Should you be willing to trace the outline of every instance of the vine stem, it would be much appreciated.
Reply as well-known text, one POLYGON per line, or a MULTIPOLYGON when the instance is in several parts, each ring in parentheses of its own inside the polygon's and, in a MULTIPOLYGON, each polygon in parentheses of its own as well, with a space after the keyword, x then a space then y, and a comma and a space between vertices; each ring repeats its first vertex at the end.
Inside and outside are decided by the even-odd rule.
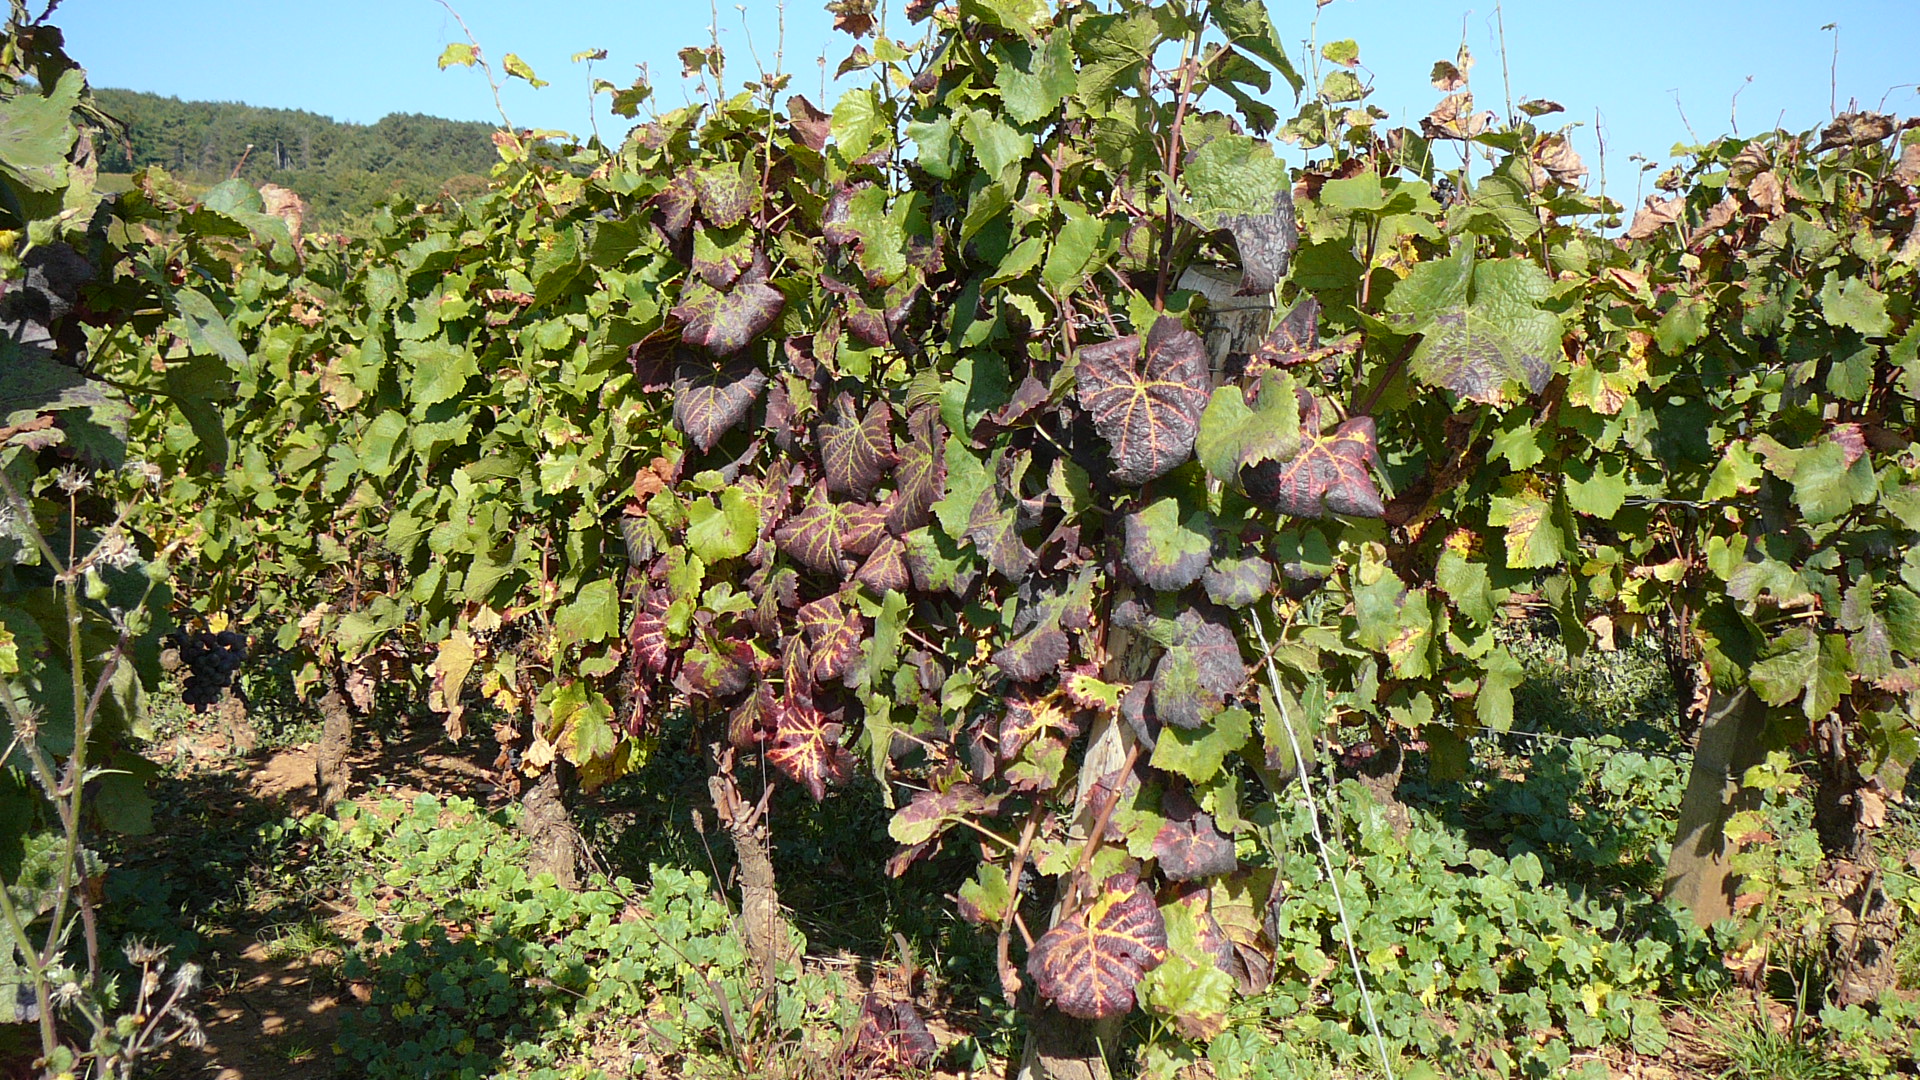
POLYGON ((1163 161, 1167 177, 1165 232, 1162 241, 1154 301, 1155 311, 1163 311, 1171 272, 1177 223, 1176 211, 1177 183, 1181 161, 1180 149, 1183 123, 1191 97, 1199 33, 1189 35, 1183 43, 1180 66, 1181 80, 1174 119, 1168 134, 1163 161))
POLYGON ((1043 813, 1043 806, 1037 801, 1029 816, 1009 869, 1009 897, 1007 909, 1003 915, 996 942, 996 962, 1003 995, 1009 1006, 1014 1005, 1020 984, 1018 973, 1013 970, 1009 955, 1010 933, 1019 907, 1019 882, 1043 813))
POLYGON ((1275 704, 1280 714, 1296 764, 1297 773, 1305 798, 1311 829, 1339 914, 1346 948, 1386 1080, 1396 1080, 1370 991, 1357 950, 1354 931, 1321 822, 1306 760, 1286 705, 1286 699, 1274 658, 1274 650, 1268 640, 1262 621, 1257 617, 1251 620, 1265 654, 1265 664, 1275 704))
POLYGON ((1136 741, 1130 745, 1125 759, 1113 774, 1113 786, 1092 822, 1089 836, 1084 843, 1069 879, 1070 898, 1069 909, 1076 906, 1092 860, 1104 843, 1106 831, 1123 792, 1125 779, 1136 766, 1140 752, 1140 744, 1136 741))

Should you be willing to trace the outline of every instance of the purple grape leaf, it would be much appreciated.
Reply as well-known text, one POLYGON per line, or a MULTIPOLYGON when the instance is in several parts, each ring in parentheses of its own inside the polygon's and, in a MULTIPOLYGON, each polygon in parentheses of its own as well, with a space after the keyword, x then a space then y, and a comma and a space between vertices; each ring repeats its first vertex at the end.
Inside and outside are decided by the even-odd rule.
POLYGON ((891 430, 891 411, 883 400, 875 399, 862 417, 858 412, 850 395, 843 394, 835 403, 831 418, 821 423, 818 434, 821 456, 828 490, 864 499, 885 474, 886 469, 896 461, 891 430))
POLYGON ((1132 873, 1123 873, 1109 880, 1088 906, 1051 929, 1036 942, 1026 964, 1038 991, 1067 1015, 1093 1020, 1126 1014, 1134 1008, 1136 986, 1146 973, 1159 965, 1168 953, 1166 926, 1150 890, 1132 873))
POLYGON ((752 233, 743 227, 727 230, 706 227, 697 231, 694 239, 692 268, 707 284, 716 289, 725 289, 750 268, 759 253, 752 233))
POLYGON ((1012 759, 1034 738, 1056 734, 1069 740, 1079 734, 1079 727, 1070 711, 1063 708, 1055 695, 1036 697, 1016 694, 1008 699, 997 731, 999 755, 1002 759, 1012 759))
POLYGON ((691 280, 683 286, 679 302, 670 314, 682 324, 682 340, 688 344, 703 347, 716 356, 728 356, 745 346, 774 324, 785 304, 785 297, 779 290, 761 281, 750 280, 753 274, 742 277, 729 291, 721 292, 701 280, 691 280))
POLYGON ((1255 350, 1254 358, 1282 368, 1316 360, 1319 355, 1319 325, 1321 306, 1316 297, 1309 295, 1301 300, 1278 322, 1255 350))
POLYGON ((906 558, 906 544, 898 538, 888 535, 882 539, 855 574, 855 580, 884 593, 888 591, 906 592, 911 588, 912 581, 906 558))
POLYGON ((1268 294, 1286 273, 1298 242, 1298 230, 1290 191, 1283 187, 1274 192, 1272 209, 1269 213, 1253 215, 1222 215, 1220 222, 1233 236, 1242 267, 1242 280, 1236 295, 1249 296, 1268 294))
POLYGON ((749 362, 741 360, 717 369, 698 363, 683 363, 677 368, 673 386, 675 398, 673 414, 676 425, 692 439, 702 452, 710 452, 723 435, 741 422, 768 382, 766 374, 749 362))
POLYGON ((822 481, 812 490, 804 509, 785 523, 775 534, 775 542, 780 550, 812 569, 822 573, 837 574, 842 571, 843 539, 848 530, 847 514, 844 507, 831 500, 822 481))
POLYGON ((884 509, 876 505, 867 503, 857 503, 844 506, 845 527, 839 542, 841 553, 849 558, 863 558, 874 552, 889 535, 886 529, 886 517, 884 509))
POLYGON ((1210 816, 1201 809, 1180 785, 1168 789, 1162 799, 1162 808, 1166 821, 1153 838, 1152 850, 1163 874, 1172 881, 1186 881, 1229 874, 1238 868, 1233 841, 1219 832, 1210 816))
POLYGON ((857 1051, 867 1062, 885 1067, 900 1067, 917 1072, 929 1069, 938 1051, 938 1043, 913 1005, 907 1001, 882 999, 877 993, 868 993, 864 998, 856 1038, 857 1051))
POLYGON ((653 199, 655 214, 654 222, 671 245, 678 245, 686 238, 697 197, 691 178, 683 173, 674 177, 653 199))
POLYGON ((795 620, 807 639, 811 654, 811 674, 816 681, 823 682, 844 676, 851 665, 860 656, 860 645, 865 633, 865 621, 858 611, 843 604, 839 594, 833 594, 802 606, 795 614, 795 620))
POLYGON ((1175 621, 1177 636, 1157 662, 1153 679, 1153 705, 1155 714, 1163 721, 1187 729, 1199 729, 1222 705, 1226 697, 1238 691, 1248 677, 1233 630, 1203 608, 1189 608, 1181 612, 1175 621))
POLYGON ((1353 416, 1328 435, 1314 435, 1312 427, 1307 428, 1309 438, 1303 449, 1287 462, 1265 461, 1245 468, 1240 476, 1244 490, 1254 501, 1288 515, 1309 518, 1325 518, 1337 515, 1365 518, 1381 518, 1385 508, 1372 476, 1379 467, 1376 430, 1372 416, 1353 416))
POLYGON ((908 425, 911 437, 901 450, 894 474, 895 493, 889 502, 887 518, 889 528, 897 537, 927 525, 931 518, 931 507, 945 495, 945 464, 941 447, 943 441, 935 408, 925 405, 910 415, 908 425))
POLYGON ((996 485, 991 485, 978 497, 968 522, 967 534, 991 567, 1009 580, 1016 581, 1023 577, 1034 562, 1034 554, 1021 539, 1019 531, 1019 509, 1007 501, 996 485))
POLYGON ((1172 317, 1162 315, 1148 334, 1143 351, 1139 337, 1129 336, 1079 350, 1076 395, 1110 448, 1115 482, 1140 485, 1173 469, 1191 455, 1201 417, 1209 400, 1207 356, 1203 340, 1172 317))

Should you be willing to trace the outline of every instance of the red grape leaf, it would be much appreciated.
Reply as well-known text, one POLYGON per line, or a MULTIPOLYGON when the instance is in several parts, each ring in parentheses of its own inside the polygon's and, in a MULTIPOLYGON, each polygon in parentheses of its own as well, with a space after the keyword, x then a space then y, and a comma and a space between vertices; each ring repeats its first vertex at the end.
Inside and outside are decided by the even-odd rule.
POLYGON ((895 493, 887 508, 888 527, 898 536, 927 525, 931 518, 931 508, 944 494, 945 468, 936 409, 927 405, 910 414, 908 425, 911 437, 902 450, 894 474, 895 493))
POLYGON ((818 433, 821 457, 829 491, 861 498, 869 494, 896 459, 890 427, 891 413, 884 401, 876 399, 862 416, 858 414, 850 396, 842 394, 835 404, 832 417, 821 424, 818 433))
POLYGON ((865 630, 865 621, 856 609, 850 609, 843 604, 838 593, 803 605, 795 614, 795 619, 805 635, 811 650, 811 673, 814 679, 822 682, 843 676, 853 662, 859 658, 861 641, 865 630))
POLYGON ((861 181, 837 187, 828 198, 822 210, 822 235, 829 245, 837 247, 855 243, 861 235, 851 222, 851 210, 854 199, 862 191, 873 186, 870 181, 861 181))
POLYGON ((851 756, 839 743, 839 725, 830 723, 808 697, 790 690, 774 702, 771 709, 772 733, 767 742, 766 759, 806 790, 816 802, 823 800, 827 785, 845 783, 851 772, 851 756))
POLYGON ((1353 416, 1329 435, 1315 435, 1308 426, 1309 438, 1302 450, 1286 462, 1264 461, 1246 468, 1241 475, 1242 485, 1251 498, 1282 513, 1298 517, 1325 518, 1338 514, 1353 517, 1380 518, 1385 508, 1371 473, 1379 464, 1375 423, 1371 416, 1353 416))
POLYGON ((1198 729, 1223 704, 1225 697, 1239 690, 1247 678, 1236 637, 1229 626, 1215 618, 1203 607, 1184 609, 1174 621, 1178 636, 1161 656, 1154 671, 1152 705, 1159 719, 1186 729, 1198 729))
POLYGON ((780 291, 760 281, 747 280, 755 275, 746 275, 730 290, 722 292, 699 280, 691 280, 683 286, 679 304, 670 312, 682 325, 682 340, 688 344, 704 347, 717 356, 731 355, 752 341, 774 323, 785 304, 785 297, 780 291))
POLYGON ((774 535, 778 548, 810 568, 823 573, 840 573, 844 539, 850 528, 846 508, 832 501, 822 481, 811 491, 805 508, 785 523, 774 535))
POLYGON ((1193 450, 1199 422, 1209 400, 1207 356, 1203 340, 1170 316, 1161 316, 1147 336, 1144 352, 1136 335, 1080 349, 1077 373, 1077 397, 1110 447, 1114 481, 1136 486, 1163 474, 1185 461, 1193 450))
POLYGON ((1182 787, 1169 788, 1161 800, 1167 823, 1159 829, 1152 842, 1153 853, 1166 877, 1175 882, 1233 873, 1238 866, 1233 841, 1219 832, 1210 816, 1200 808, 1182 787))
POLYGON ((741 422, 768 382, 766 374, 744 359, 715 370, 696 363, 684 363, 676 371, 673 387, 675 397, 673 413, 675 422, 703 452, 710 452, 725 433, 741 422))
POLYGON ((685 653, 680 670, 675 679, 675 685, 691 696, 705 698, 727 698, 747 689, 754 652, 745 642, 731 639, 716 639, 703 634, 698 642, 685 653))
POLYGON ((1036 942, 1026 964, 1038 991, 1068 1015, 1086 1019, 1100 1019, 1129 1013, 1135 1005, 1134 991, 1140 979, 1167 956, 1167 929, 1150 890, 1129 872, 1110 879, 1088 906, 1048 931, 1036 942))
POLYGON ((656 213, 654 222, 670 243, 677 244, 686 238, 697 196, 690 176, 683 173, 676 176, 652 199, 656 213))
POLYGON ((629 653, 637 670, 649 674, 658 675, 665 671, 670 660, 665 618, 670 598, 665 590, 647 587, 639 598, 628 634, 629 653))
POLYGON ((891 591, 906 592, 911 586, 911 577, 906 561, 906 545, 899 539, 889 535, 883 538, 856 573, 854 579, 881 592, 891 591))
POLYGON ((693 175, 692 186, 697 195, 702 216, 709 224, 722 228, 731 228, 759 209, 761 204, 761 193, 757 180, 746 174, 748 163, 716 164, 698 171, 693 175))

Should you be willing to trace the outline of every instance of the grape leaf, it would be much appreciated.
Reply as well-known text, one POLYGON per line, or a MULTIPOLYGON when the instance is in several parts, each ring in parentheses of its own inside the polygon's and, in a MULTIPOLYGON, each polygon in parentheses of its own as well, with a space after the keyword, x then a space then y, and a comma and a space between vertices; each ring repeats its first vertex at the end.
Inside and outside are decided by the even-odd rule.
POLYGON ((918 589, 929 592, 947 591, 957 596, 966 594, 973 584, 977 572, 977 563, 971 552, 963 551, 939 527, 925 526, 905 534, 902 538, 907 548, 907 563, 918 589))
POLYGON ((1017 581, 1024 576, 1033 563, 1034 555, 1021 538, 1019 530, 1019 510, 995 483, 982 491, 968 520, 967 534, 992 568, 1009 580, 1017 581))
POLYGON ((790 688, 786 694, 774 700, 770 709, 772 728, 765 750, 766 759, 806 790, 816 802, 823 800, 827 785, 845 783, 851 772, 851 756, 839 743, 839 725, 830 723, 808 696, 797 693, 790 688))
POLYGON ((676 424, 704 452, 710 452, 725 433, 741 422, 768 382, 767 374, 743 359, 714 370, 693 362, 682 364, 676 371, 673 387, 675 399, 673 413, 676 424))
POLYGON ((884 401, 877 399, 869 406, 864 416, 859 415, 850 395, 842 394, 836 402, 831 418, 820 425, 818 439, 828 490, 864 498, 882 478, 887 467, 896 461, 890 427, 891 413, 884 401))
POLYGON ((682 325, 682 340, 688 344, 704 347, 717 356, 728 356, 744 347, 774 323, 784 306, 786 298, 780 291, 761 281, 748 280, 756 275, 746 274, 728 291, 717 290, 701 280, 690 281, 682 289, 680 301, 670 312, 682 325))
POLYGON ((1231 874, 1237 869, 1237 859, 1233 842, 1216 828, 1212 817, 1201 809, 1182 786, 1169 787, 1163 796, 1161 806, 1167 821, 1153 837, 1152 850, 1162 872, 1170 881, 1181 881, 1231 874))
POLYGON ((1005 800, 1005 794, 989 796, 974 784, 958 783, 944 791, 928 790, 918 792, 908 805, 896 811, 889 824, 889 835, 898 843, 908 846, 924 843, 939 835, 952 825, 965 818, 984 818, 996 815, 1005 800))
POLYGON ((670 243, 677 244, 684 240, 690 227, 697 196, 691 177, 685 173, 679 173, 652 199, 655 210, 654 223, 670 243))
POLYGON ((839 540, 839 547, 842 554, 853 558, 863 558, 875 551, 888 536, 886 528, 886 517, 882 508, 870 503, 843 505, 844 527, 839 540))
MULTIPOLYGON (((856 1033, 856 1048, 865 1062, 883 1066, 898 1066, 918 1072, 929 1068, 939 1050, 939 1045, 910 1001, 883 999, 879 994, 870 992, 865 996, 856 1033)), ((836 26, 861 18, 843 14, 836 21, 836 26)), ((874 0, 861 0, 870 11, 874 0)), ((836 0, 844 5, 850 0, 836 0)))
POLYGON ((1322 306, 1316 297, 1308 295, 1301 300, 1276 324, 1258 346, 1253 354, 1254 358, 1279 367, 1288 367, 1317 360, 1321 354, 1319 347, 1319 320, 1322 306))
POLYGON ((1203 415, 1196 441, 1196 455, 1211 476, 1229 483, 1238 483, 1243 468, 1265 462, 1281 462, 1295 457, 1302 443, 1301 394, 1288 374, 1269 374, 1263 379, 1256 408, 1249 408, 1239 387, 1225 384, 1214 391, 1203 415))
POLYGON ((1231 628, 1204 608, 1183 609, 1175 621, 1178 636, 1158 660, 1153 679, 1153 707, 1160 719, 1180 727, 1197 730, 1221 705, 1226 697, 1240 689, 1247 677, 1237 641, 1231 628))
POLYGON ((1167 950, 1166 926, 1149 889, 1131 873, 1112 877, 1088 906, 1051 929, 1035 943, 1027 965, 1038 990, 1066 1014, 1084 1019, 1098 1019, 1126 1014, 1133 1009, 1135 988, 1142 976, 1163 961, 1167 950))
POLYGON ((748 215, 758 211, 761 204, 761 193, 757 180, 744 173, 749 163, 720 164, 699 170, 693 174, 692 186, 698 198, 701 215, 710 224, 725 230, 740 224, 748 215))
POLYGON ((628 634, 629 654, 637 671, 657 675, 665 672, 670 659, 665 618, 671 600, 666 591, 647 587, 640 596, 628 634))
POLYGON ((911 437, 900 452, 899 461, 894 471, 895 492, 887 507, 888 527, 897 537, 926 525, 931 519, 931 508, 944 494, 945 471, 942 440, 936 408, 924 406, 909 415, 908 426, 911 437))
POLYGON ((779 549, 810 568, 823 573, 841 573, 842 545, 849 529, 847 509, 831 500, 822 481, 811 491, 806 507, 775 532, 775 542, 779 549))
POLYGON ((695 233, 692 268, 706 283, 716 289, 724 289, 746 272, 760 254, 751 232, 743 226, 730 229, 702 228, 695 233))
POLYGON ((1384 506, 1371 472, 1379 466, 1375 422, 1371 416, 1354 416, 1327 435, 1313 435, 1302 451, 1288 461, 1263 461, 1241 471, 1243 487, 1253 500, 1294 517, 1325 518, 1337 514, 1355 517, 1378 518, 1384 515, 1384 506))
POLYGON ((1193 449, 1201 415, 1208 402, 1208 365, 1204 342, 1172 316, 1161 316, 1147 335, 1144 350, 1137 334, 1080 349, 1077 373, 1077 398, 1091 416, 1096 429, 1109 444, 1113 463, 1112 478, 1119 483, 1137 485, 1162 475, 1186 460, 1193 449))
POLYGON ((901 539, 888 535, 882 539, 855 574, 855 580, 867 585, 880 592, 896 591, 904 593, 911 587, 912 581, 906 559, 907 547, 901 539))
POLYGON ((1202 585, 1209 598, 1215 603, 1231 607, 1246 607, 1258 601, 1268 593, 1273 581, 1273 565, 1266 559, 1258 555, 1247 555, 1238 557, 1216 557, 1202 575, 1202 585))
POLYGON ((858 659, 865 630, 865 621, 857 609, 850 609, 842 603, 841 594, 832 594, 803 606, 795 613, 795 620, 807 639, 811 652, 811 673, 814 679, 823 682, 844 676, 853 662, 858 659))
POLYGON ((1457 259, 1435 261, 1429 273, 1409 275, 1388 298, 1388 314, 1399 324, 1425 335, 1409 361, 1408 371, 1418 380, 1481 403, 1500 404, 1515 384, 1534 394, 1545 388, 1562 347, 1560 318, 1538 306, 1552 295, 1552 278, 1527 260, 1487 260, 1473 265, 1467 252, 1457 259))
POLYGON ((1069 741, 1080 732, 1071 712, 1063 709, 1055 696, 1033 697, 1016 694, 1008 699, 998 729, 999 753, 1002 759, 1012 759, 1034 738, 1056 734, 1069 741))
POLYGON ((1225 229, 1233 236, 1243 272, 1238 295, 1261 295, 1270 292, 1286 272, 1299 238, 1291 195, 1292 183, 1285 164, 1273 156, 1271 147, 1262 140, 1231 133, 1214 138, 1197 149, 1182 176, 1189 196, 1179 212, 1206 230, 1225 229))
POLYGON ((1207 566, 1213 528, 1210 517, 1205 511, 1195 511, 1182 519, 1180 502, 1169 496, 1158 499, 1141 509, 1125 515, 1123 555, 1126 568, 1144 585, 1159 591, 1176 591, 1199 579, 1207 566))

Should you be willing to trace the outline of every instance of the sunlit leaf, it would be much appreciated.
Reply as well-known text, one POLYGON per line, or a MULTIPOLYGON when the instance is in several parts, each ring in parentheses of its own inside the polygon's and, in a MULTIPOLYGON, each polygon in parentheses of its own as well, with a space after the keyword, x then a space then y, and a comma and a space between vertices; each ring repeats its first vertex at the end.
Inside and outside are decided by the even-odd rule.
POLYGON ((1321 518, 1342 515, 1353 517, 1378 518, 1384 515, 1384 506, 1372 476, 1379 465, 1374 421, 1371 416, 1354 416, 1327 435, 1311 435, 1302 450, 1289 460, 1264 462, 1245 469, 1240 482, 1251 498, 1284 514, 1300 517, 1321 518))
POLYGON ((1210 516, 1203 510, 1184 514, 1178 499, 1168 496, 1124 516, 1124 566, 1143 584, 1160 591, 1175 591, 1198 580, 1206 567, 1212 544, 1213 527, 1210 516))
POLYGON ((831 417, 820 425, 818 442, 829 491, 864 498, 882 478, 887 468, 896 460, 890 427, 891 412, 883 400, 875 399, 862 416, 856 409, 850 395, 841 395, 835 404, 831 417))
POLYGON ((1154 835, 1152 850, 1163 874, 1170 880, 1181 881, 1231 874, 1238 866, 1233 842, 1216 828, 1213 819, 1196 804, 1184 787, 1170 787, 1162 798, 1162 807, 1167 823, 1154 835))
POLYGON ((1026 964, 1039 992, 1066 1014, 1086 1019, 1098 1019, 1130 1013, 1135 1003, 1135 988, 1142 976, 1165 959, 1167 944, 1165 924, 1149 889, 1132 874, 1121 874, 1109 880, 1086 908, 1071 915, 1036 941, 1026 964))
POLYGON ((843 603, 840 594, 833 594, 802 606, 795 614, 795 621, 806 636, 811 652, 813 677, 823 683, 843 676, 860 654, 860 646, 865 634, 865 621, 856 608, 850 608, 843 603))
POLYGON ((771 711, 772 734, 766 741, 765 758, 807 791, 816 802, 824 799, 827 786, 845 783, 851 774, 852 756, 839 744, 839 725, 830 723, 809 698, 790 691, 775 700, 771 711))
POLYGON ((1076 379, 1078 398, 1111 448, 1114 481, 1135 486, 1160 476, 1186 460, 1193 450, 1199 422, 1209 398, 1207 359, 1204 342, 1173 317, 1161 316, 1149 333, 1143 350, 1139 337, 1129 336, 1080 350, 1076 379))
POLYGON ((785 303, 784 295, 769 285, 743 277, 724 293, 697 279, 683 286, 679 303, 672 310, 673 317, 682 323, 682 340, 689 344, 704 347, 717 356, 728 356, 744 347, 774 323, 785 303))
POLYGON ((768 382, 767 375, 756 366, 743 360, 716 369, 697 363, 682 364, 677 370, 673 385, 675 423, 704 452, 711 451, 725 433, 741 422, 768 382))

